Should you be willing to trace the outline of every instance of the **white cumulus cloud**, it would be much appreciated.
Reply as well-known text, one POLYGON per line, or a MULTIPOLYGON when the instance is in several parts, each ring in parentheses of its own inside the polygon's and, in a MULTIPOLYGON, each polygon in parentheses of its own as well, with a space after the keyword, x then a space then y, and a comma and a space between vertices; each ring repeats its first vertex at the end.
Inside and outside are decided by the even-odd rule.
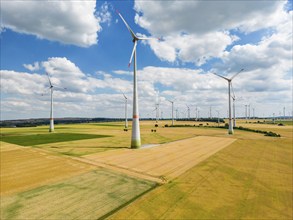
POLYGON ((71 0, 61 1, 36 1, 32 0, 24 1, 19 1, 11 0, 9 1, 1 1, 1 28, 8 28, 20 33, 30 34, 35 35, 39 38, 62 42, 65 44, 72 44, 84 47, 87 47, 97 43, 98 39, 97 33, 101 30, 100 22, 109 19, 105 7, 103 12, 104 18, 95 17, 95 1, 75 1, 71 0))
POLYGON ((281 23, 287 22, 284 9, 285 1, 251 1, 155 1, 135 1, 135 5, 134 9, 136 10, 135 21, 137 24, 144 28, 154 36, 163 37, 164 41, 150 41, 149 43, 152 49, 161 60, 172 62, 178 61, 195 63, 193 64, 200 66, 206 63, 213 57, 222 58, 228 47, 240 39, 236 36, 229 33, 232 31, 236 31, 244 33, 249 33, 268 28, 274 29, 279 27, 281 23))
POLYGON ((39 63, 38 62, 34 62, 34 64, 23 64, 23 66, 27 69, 31 71, 35 71, 40 69, 39 63))

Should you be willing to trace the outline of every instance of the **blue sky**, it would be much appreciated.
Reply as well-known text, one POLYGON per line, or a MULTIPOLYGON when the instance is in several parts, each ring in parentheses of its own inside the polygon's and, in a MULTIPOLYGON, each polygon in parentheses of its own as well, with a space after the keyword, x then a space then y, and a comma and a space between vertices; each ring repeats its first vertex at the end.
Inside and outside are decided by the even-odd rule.
POLYGON ((49 95, 41 96, 47 89, 48 83, 44 73, 48 71, 54 84, 67 88, 66 91, 56 90, 54 94, 55 102, 55 117, 123 117, 123 98, 121 90, 129 97, 129 115, 131 115, 132 85, 132 66, 128 69, 128 63, 133 45, 129 32, 115 11, 118 9, 135 33, 162 38, 162 40, 153 40, 139 43, 137 50, 140 110, 141 117, 154 116, 155 100, 158 92, 160 97, 160 107, 165 117, 171 117, 170 104, 165 100, 174 99, 176 109, 186 115, 186 105, 191 106, 191 116, 195 116, 195 108, 200 109, 203 116, 207 116, 211 105, 215 116, 217 110, 221 112, 221 116, 226 116, 227 108, 227 84, 210 73, 214 72, 230 76, 242 68, 247 70, 235 78, 234 86, 237 99, 237 116, 244 116, 245 104, 250 104, 255 110, 257 116, 283 115, 284 106, 286 115, 292 115, 292 1, 233 1, 121 1, 60 1, 41 3, 37 1, 11 1, 1 1, 1 120, 9 119, 49 117, 49 95))
MULTIPOLYGON (((1 60, 2 61, 1 68, 6 69, 11 69, 19 71, 23 71, 27 70, 23 67, 23 63, 31 63, 44 60, 50 57, 66 57, 78 65, 85 73, 93 74, 98 70, 109 72, 113 70, 122 68, 126 70, 128 69, 128 63, 133 44, 128 31, 118 16, 115 11, 119 10, 123 15, 129 24, 136 32, 148 34, 146 30, 136 25, 134 21, 135 12, 133 9, 133 1, 109 1, 109 11, 112 17, 111 23, 110 25, 106 23, 102 24, 103 29, 99 35, 99 43, 89 47, 83 48, 78 46, 67 44, 63 44, 57 41, 52 41, 44 39, 39 39, 34 35, 19 34, 8 29, 1 33, 2 40, 1 51, 2 55, 1 60), (117 18, 119 23, 115 23, 117 18), (113 61, 115 61, 115 65, 113 65, 113 61)), ((139 52, 144 54, 144 59, 139 61, 140 66, 155 65, 169 65, 168 63, 162 64, 158 58, 154 56, 150 48, 145 46, 139 46, 139 52)), ((106 2, 102 1, 97 1, 96 8, 98 9, 106 2)))

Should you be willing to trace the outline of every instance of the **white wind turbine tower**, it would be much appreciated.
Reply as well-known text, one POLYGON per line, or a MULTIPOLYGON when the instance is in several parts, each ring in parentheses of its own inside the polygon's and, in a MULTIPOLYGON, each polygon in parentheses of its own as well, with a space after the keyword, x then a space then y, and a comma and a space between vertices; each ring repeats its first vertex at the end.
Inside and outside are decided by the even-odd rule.
POLYGON ((128 100, 125 94, 123 93, 122 93, 124 97, 125 101, 125 129, 129 128, 128 127, 127 112, 127 104, 128 100))
POLYGON ((245 105, 245 118, 247 124, 248 114, 248 105, 245 105))
MULTIPOLYGON (((54 87, 56 88, 60 88, 62 87, 53 86, 52 82, 51 82, 49 74, 46 71, 46 75, 47 75, 50 86, 49 88, 50 90, 51 98, 50 117, 50 123, 49 132, 53 132, 54 130, 54 125, 53 110, 53 95, 54 87)), ((63 88, 61 89, 65 89, 67 88, 63 88)))
POLYGON ((138 99, 137 89, 137 85, 136 66, 136 50, 137 42, 140 40, 147 40, 152 38, 137 37, 136 35, 129 26, 122 16, 118 11, 116 11, 126 26, 131 35, 132 39, 132 40, 134 44, 129 63, 129 68, 133 58, 133 69, 134 73, 133 78, 133 113, 132 128, 131 147, 132 148, 139 148, 141 145, 140 131, 139 118, 138 99))
POLYGON ((186 104, 187 110, 187 115, 189 121, 190 119, 190 107, 187 105, 186 104))
POLYGON ((198 121, 198 109, 197 105, 195 109, 196 121, 198 121))
POLYGON ((234 78, 241 72, 245 69, 241 69, 240 71, 230 78, 227 78, 223 76, 219 75, 215 73, 213 73, 213 74, 218 76, 228 81, 228 95, 229 111, 228 109, 229 113, 229 128, 228 132, 229 134, 233 134, 234 133, 233 130, 232 120, 231 109, 231 83, 234 78))
POLYGON ((174 124, 174 101, 168 100, 172 105, 172 127, 174 124))
POLYGON ((158 123, 159 119, 160 105, 159 91, 158 93, 157 91, 156 96, 155 104, 156 116, 156 123, 158 123))
POLYGON ((231 96, 233 101, 233 128, 237 127, 236 126, 236 115, 235 104, 235 100, 236 98, 232 84, 231 82, 231 87, 233 95, 231 96))

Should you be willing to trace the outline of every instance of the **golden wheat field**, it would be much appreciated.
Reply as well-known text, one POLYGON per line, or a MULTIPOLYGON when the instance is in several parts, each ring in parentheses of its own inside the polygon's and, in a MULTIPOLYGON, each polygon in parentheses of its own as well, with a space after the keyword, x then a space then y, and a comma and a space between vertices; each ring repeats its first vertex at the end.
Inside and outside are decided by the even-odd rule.
POLYGON ((76 161, 69 158, 62 157, 37 149, 29 148, 25 148, 15 145, 1 142, 1 161, 0 159, 1 167, 1 194, 17 192, 29 189, 72 176, 93 169, 93 166, 76 161))
POLYGON ((131 130, 123 132, 123 123, 109 123, 57 125, 54 134, 48 134, 46 126, 31 128, 1 128, 1 219, 171 219, 292 219, 292 125, 278 126, 278 124, 260 124, 253 122, 238 121, 238 125, 248 128, 277 132, 281 137, 271 137, 255 132, 236 129, 234 135, 228 135, 226 129, 218 128, 213 123, 191 122, 176 122, 184 127, 163 127, 171 121, 160 122, 155 132, 150 132, 154 127, 154 121, 141 121, 142 148, 135 150, 129 148, 131 130))
POLYGON ((183 173, 187 170, 204 160, 218 151, 229 145, 235 141, 235 139, 229 138, 198 136, 199 137, 190 138, 165 144, 152 146, 137 150, 128 149, 111 151, 89 155, 84 157, 85 158, 92 161, 105 164, 146 175, 145 178, 149 176, 158 178, 158 180, 163 180, 167 181, 176 177, 183 173))

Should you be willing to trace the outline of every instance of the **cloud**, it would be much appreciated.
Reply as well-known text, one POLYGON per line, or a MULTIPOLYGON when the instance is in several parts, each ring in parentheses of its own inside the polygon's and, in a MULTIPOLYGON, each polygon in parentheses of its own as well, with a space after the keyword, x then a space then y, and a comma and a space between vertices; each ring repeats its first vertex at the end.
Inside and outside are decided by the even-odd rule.
MULTIPOLYGON (((113 110, 112 114, 115 115, 115 110, 122 100, 121 89, 131 98, 130 92, 132 91, 131 82, 112 76, 108 73, 99 71, 102 77, 99 79, 88 75, 80 70, 78 66, 65 57, 52 57, 45 61, 38 62, 42 74, 22 72, 7 70, 1 70, 1 116, 3 119, 19 117, 19 118, 28 117, 47 117, 50 96, 49 91, 49 83, 47 77, 43 72, 47 72, 50 76, 52 84, 56 86, 54 90, 54 100, 56 112, 56 117, 74 117, 78 116, 89 117, 94 117, 97 113, 97 109, 107 115, 110 116, 106 109, 112 106, 113 110), (58 87, 66 87, 67 90, 61 89, 58 87)), ((36 64, 27 64, 27 66, 33 66, 36 64)))
POLYGON ((193 34, 186 34, 170 35, 164 38, 164 41, 150 40, 149 43, 152 49, 155 53, 161 60, 165 60, 171 62, 175 62, 177 58, 183 62, 191 62, 198 66, 200 66, 205 63, 212 57, 221 57, 227 46, 232 44, 238 38, 234 36, 230 36, 228 32, 217 32, 213 33, 209 33, 201 35, 193 34))
POLYGON ((119 75, 132 75, 132 72, 130 71, 119 70, 116 70, 112 72, 119 75))
POLYGON ((278 110, 284 106, 292 109, 292 56, 293 52, 292 47, 292 11, 288 12, 281 11, 279 17, 282 21, 279 25, 275 27, 273 33, 269 36, 265 36, 256 44, 249 43, 242 45, 234 45, 230 51, 224 52, 220 63, 214 64, 211 70, 221 74, 230 76, 244 67, 245 71, 235 78, 233 83, 236 90, 236 96, 241 97, 242 101, 238 102, 238 105, 242 105, 251 103, 256 108, 259 116, 272 115, 272 112, 278 112, 278 110))
MULTIPOLYGON (((100 77, 96 78, 85 73, 74 63, 65 57, 52 57, 45 61, 39 62, 40 69, 48 72, 54 85, 69 88, 66 90, 56 89, 54 93, 55 113, 56 117, 124 117, 124 99, 121 90, 128 96, 129 110, 128 115, 131 115, 132 95, 132 76, 127 80, 120 78, 129 72, 122 70, 115 70, 116 74, 98 71, 100 77)), ((171 116, 171 104, 165 100, 175 100, 174 108, 179 110, 181 116, 186 114, 186 103, 191 109, 191 116, 194 117, 196 106, 200 111, 200 116, 208 116, 208 112, 211 105, 215 116, 216 110, 220 110, 222 116, 226 116, 227 106, 227 82, 201 69, 175 68, 148 66, 138 70, 138 84, 139 106, 141 117, 153 117, 155 108, 156 92, 160 91, 160 108, 166 117, 171 116)), ((44 91, 48 91, 49 85, 48 80, 45 74, 30 73, 5 70, 1 70, 1 113, 3 119, 14 118, 16 114, 19 118, 32 117, 49 117, 50 95, 40 96, 44 91)), ((292 87, 288 82, 292 82, 292 75, 275 73, 275 69, 264 71, 259 69, 242 72, 232 81, 237 101, 237 115, 243 114, 243 105, 250 103, 259 113, 263 111, 267 115, 280 108, 280 103, 287 107, 291 107, 292 87)))
POLYGON ((171 34, 183 33, 192 34, 200 34, 198 35, 224 30, 228 30, 237 28, 249 32, 270 26, 274 26, 279 23, 278 11, 284 7, 285 2, 273 1, 269 2, 257 1, 176 1, 171 3, 167 1, 135 1, 134 9, 137 11, 135 18, 136 23, 147 30, 154 35, 165 36, 171 34))
POLYGON ((23 66, 27 69, 31 71, 35 71, 40 69, 39 63, 38 62, 34 62, 34 64, 23 64, 23 66))
POLYGON ((240 38, 231 32, 245 33, 246 34, 258 30, 270 28, 274 29, 286 21, 284 8, 285 2, 281 1, 272 1, 268 2, 260 1, 175 1, 171 3, 168 1, 135 1, 134 9, 136 10, 135 21, 137 24, 144 28, 154 36, 162 36, 164 41, 150 41, 149 44, 156 55, 162 60, 170 62, 182 61, 183 63, 188 62, 194 63, 197 67, 206 63, 213 57, 222 58, 226 51, 228 46, 236 43, 240 38))
POLYGON ((40 94, 41 94, 45 88, 44 83, 46 79, 45 76, 42 76, 38 74, 32 74, 23 72, 19 72, 6 70, 1 70, 1 93, 5 94, 16 95, 21 95, 22 97, 31 95, 35 93, 35 91, 40 91, 39 95, 40 94))
POLYGON ((106 2, 101 6, 99 11, 97 11, 96 15, 99 19, 101 23, 107 23, 108 27, 110 25, 112 18, 111 14, 109 10, 110 10, 111 7, 112 9, 112 5, 107 2, 106 2))
POLYGON ((60 42, 66 44, 72 44, 83 47, 88 47, 97 43, 98 39, 97 33, 101 31, 100 22, 109 22, 110 16, 107 12, 106 6, 102 7, 101 17, 95 17, 95 1, 74 1, 70 0, 64 1, 16 1, 12 0, 10 1, 5 1, 1 2, 1 28, 8 28, 16 32, 35 35, 41 39, 46 39, 60 42))

